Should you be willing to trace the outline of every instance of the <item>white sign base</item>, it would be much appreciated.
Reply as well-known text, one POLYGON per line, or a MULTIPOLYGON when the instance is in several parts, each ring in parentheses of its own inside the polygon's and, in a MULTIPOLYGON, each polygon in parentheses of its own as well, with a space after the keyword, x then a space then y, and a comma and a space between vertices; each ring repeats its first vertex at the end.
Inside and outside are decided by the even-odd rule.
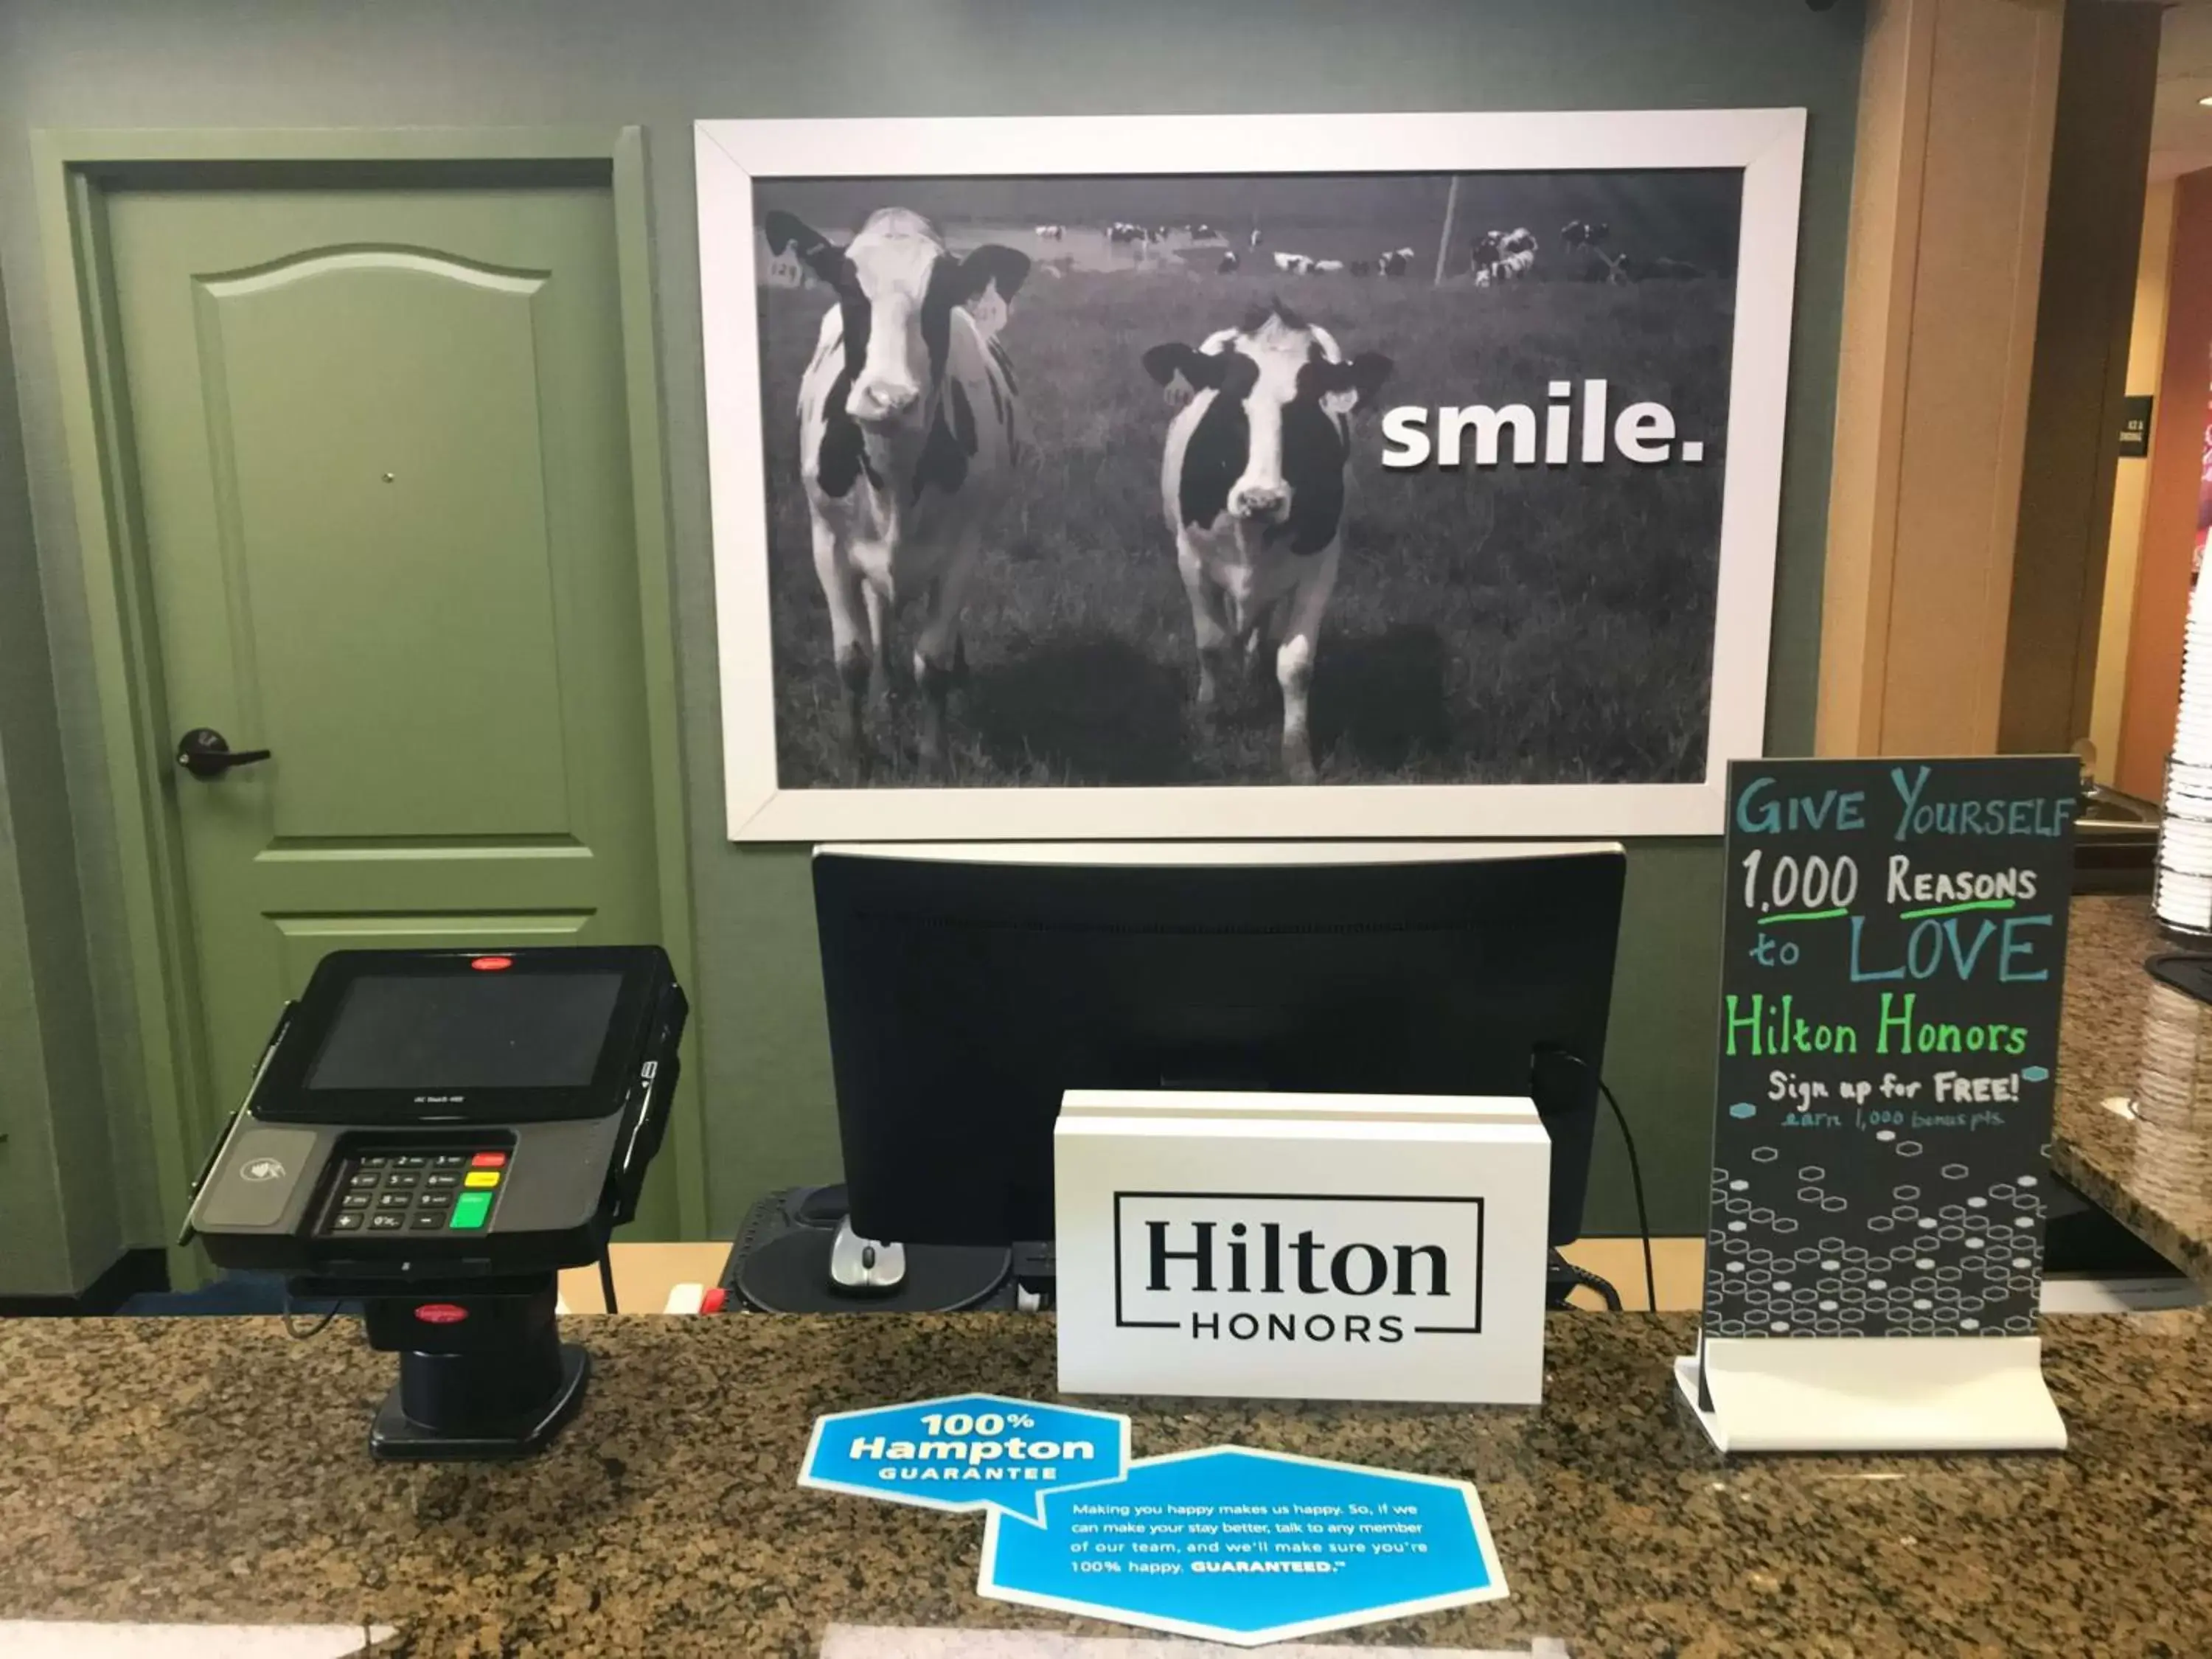
POLYGON ((1676 1383, 1714 1445, 1722 1452, 1903 1452, 2063 1450, 2068 1433, 2041 1374, 2039 1337, 2010 1338, 1704 1338, 1701 1349, 1710 1411, 1700 1405, 1698 1356, 1679 1358, 1674 1364, 1676 1383))
POLYGON ((1070 1091, 1055 1128, 1058 1384, 1064 1393, 1536 1404, 1541 1395, 1550 1140, 1528 1099, 1070 1091))

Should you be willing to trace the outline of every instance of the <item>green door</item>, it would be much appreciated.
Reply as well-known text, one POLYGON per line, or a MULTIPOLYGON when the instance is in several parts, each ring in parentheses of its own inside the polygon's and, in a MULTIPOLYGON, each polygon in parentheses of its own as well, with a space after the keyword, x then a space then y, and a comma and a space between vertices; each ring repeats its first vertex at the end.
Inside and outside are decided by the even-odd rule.
MULTIPOLYGON (((204 780, 168 767, 190 918, 207 1115, 234 1104, 278 1006, 330 949, 654 941, 660 933, 612 200, 607 185, 393 188, 352 183, 329 188, 127 188, 110 191, 106 228, 169 751, 196 727, 270 757, 204 780)), ((203 1142, 213 1121, 185 1125, 187 1143, 203 1142)))

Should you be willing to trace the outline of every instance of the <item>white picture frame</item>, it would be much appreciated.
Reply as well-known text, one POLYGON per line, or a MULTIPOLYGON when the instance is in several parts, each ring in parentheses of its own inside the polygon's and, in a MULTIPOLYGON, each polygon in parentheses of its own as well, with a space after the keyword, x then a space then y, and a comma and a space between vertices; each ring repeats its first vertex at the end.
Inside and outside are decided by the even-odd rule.
POLYGON ((735 841, 1668 836, 1720 833, 1727 762, 1762 754, 1805 125, 1802 108, 1668 111, 1235 116, 701 120, 695 125, 699 248, 726 822, 735 841), (1728 396, 1728 439, 1705 777, 1698 782, 959 787, 781 787, 776 755, 757 273, 755 179, 1540 172, 1741 168, 1742 186, 1728 396))

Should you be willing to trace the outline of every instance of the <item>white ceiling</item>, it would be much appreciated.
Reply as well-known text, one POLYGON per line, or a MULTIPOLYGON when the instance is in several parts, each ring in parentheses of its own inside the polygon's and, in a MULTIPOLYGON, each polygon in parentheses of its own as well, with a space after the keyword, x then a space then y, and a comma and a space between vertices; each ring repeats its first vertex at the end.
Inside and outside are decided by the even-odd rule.
POLYGON ((2187 172, 2212 166, 2212 111, 2197 101, 2212 94, 2212 0, 2195 0, 2172 7, 2164 19, 2152 132, 2149 176, 2155 182, 2187 172))

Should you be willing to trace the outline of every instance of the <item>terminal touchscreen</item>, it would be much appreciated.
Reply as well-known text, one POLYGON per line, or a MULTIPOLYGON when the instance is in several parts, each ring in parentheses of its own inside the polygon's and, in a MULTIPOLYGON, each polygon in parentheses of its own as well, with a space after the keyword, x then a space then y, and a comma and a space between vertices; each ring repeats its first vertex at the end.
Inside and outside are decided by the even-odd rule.
POLYGON ((343 951, 324 958, 299 1000, 283 1010, 240 1106, 197 1187, 186 1227, 219 1266, 284 1271, 301 1294, 361 1299, 370 1345, 402 1354, 400 1383, 379 1414, 371 1448, 382 1457, 503 1456, 537 1449, 577 1406, 588 1365, 582 1349, 559 1343, 553 1324, 556 1271, 599 1258, 614 1226, 629 1219, 666 1123, 687 1006, 659 947, 530 947, 501 951, 343 951))

